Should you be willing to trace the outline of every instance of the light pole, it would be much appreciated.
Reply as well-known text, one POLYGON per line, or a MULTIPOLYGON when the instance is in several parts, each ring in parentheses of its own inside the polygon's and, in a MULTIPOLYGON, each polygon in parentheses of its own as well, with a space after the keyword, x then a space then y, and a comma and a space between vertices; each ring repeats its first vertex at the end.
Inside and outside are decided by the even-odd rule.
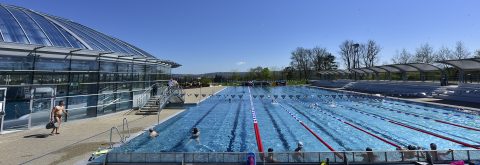
POLYGON ((200 87, 200 95, 202 98, 202 85, 200 79, 201 81, 201 77, 196 78, 198 79, 200 87))
MULTIPOLYGON (((354 48, 354 53, 353 68, 356 68, 356 63, 358 59, 357 60, 358 48, 360 45, 357 43, 356 43, 352 45, 354 48)), ((357 72, 355 72, 354 75, 355 80, 357 80, 357 72)))

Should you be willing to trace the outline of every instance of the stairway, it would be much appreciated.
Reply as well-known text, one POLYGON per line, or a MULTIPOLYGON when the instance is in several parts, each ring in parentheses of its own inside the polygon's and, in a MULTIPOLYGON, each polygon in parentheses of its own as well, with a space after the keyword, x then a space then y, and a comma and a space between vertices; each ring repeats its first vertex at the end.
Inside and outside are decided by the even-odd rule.
POLYGON ((136 111, 135 115, 157 115, 159 110, 158 107, 161 105, 157 105, 157 101, 163 96, 153 96, 155 97, 151 97, 142 108, 137 111, 136 111))

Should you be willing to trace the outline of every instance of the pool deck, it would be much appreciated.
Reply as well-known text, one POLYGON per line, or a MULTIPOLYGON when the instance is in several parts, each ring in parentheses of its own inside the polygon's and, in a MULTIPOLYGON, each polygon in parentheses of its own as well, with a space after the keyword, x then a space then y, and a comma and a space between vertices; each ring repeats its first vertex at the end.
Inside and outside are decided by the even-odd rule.
MULTIPOLYGON (((127 118, 132 137, 140 134, 157 123, 157 115, 141 116, 143 115, 124 115, 126 111, 122 111, 93 118, 70 121, 62 124, 59 135, 49 136, 51 130, 47 130, 42 126, 33 127, 32 129, 8 133, 0 135, 0 164, 32 164, 36 165, 71 164, 86 164, 89 157, 94 152, 101 146, 105 147, 109 146, 110 128, 116 125, 122 132, 122 124, 123 118, 127 118)), ((204 97, 195 97, 194 94, 200 94, 200 88, 194 89, 185 89, 185 104, 195 104, 205 99, 204 97)), ((167 120, 185 110, 183 109, 170 109, 166 108, 160 114, 160 122, 167 120)), ((208 95, 220 91, 226 87, 205 87, 201 89, 202 93, 208 95)), ((114 134, 113 139, 114 142, 119 142, 119 138, 118 134, 114 134)))
MULTIPOLYGON (((425 104, 429 104, 439 106, 454 108, 458 108, 471 110, 478 111, 480 112, 480 108, 475 106, 471 106, 472 103, 468 103, 464 102, 456 101, 445 100, 436 98, 403 98, 386 96, 386 98, 390 98, 391 99, 407 101, 425 104), (466 106, 462 106, 462 104, 464 105, 466 106)), ((359 92, 347 90, 340 88, 330 88, 315 86, 308 86, 311 87, 323 89, 336 91, 352 93, 366 95, 374 96, 374 94, 369 93, 359 92)))

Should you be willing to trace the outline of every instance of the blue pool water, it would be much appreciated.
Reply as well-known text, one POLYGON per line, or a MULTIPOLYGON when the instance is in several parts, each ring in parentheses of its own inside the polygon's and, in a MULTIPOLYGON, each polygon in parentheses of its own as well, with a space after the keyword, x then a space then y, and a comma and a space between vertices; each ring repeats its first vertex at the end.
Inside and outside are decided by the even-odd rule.
POLYGON ((428 149, 430 143, 436 143, 439 149, 474 149, 458 143, 480 146, 480 116, 473 112, 466 112, 454 109, 387 99, 342 93, 309 87, 270 87, 266 88, 256 87, 229 87, 212 96, 201 103, 158 125, 154 129, 159 132, 160 136, 151 140, 146 132, 113 151, 116 152, 258 152, 252 112, 253 107, 258 124, 259 132, 265 150, 272 147, 276 152, 293 151, 297 146, 298 141, 303 142, 305 151, 330 151, 327 147, 302 125, 299 121, 309 128, 336 151, 351 150, 363 150, 368 147, 378 150, 396 150, 395 145, 403 147, 410 145, 420 146, 428 149), (201 133, 199 143, 191 138, 191 130, 195 127, 199 128, 201 133), (438 122, 439 121, 456 124, 455 125, 438 122), (394 123, 400 123, 404 126, 394 123))

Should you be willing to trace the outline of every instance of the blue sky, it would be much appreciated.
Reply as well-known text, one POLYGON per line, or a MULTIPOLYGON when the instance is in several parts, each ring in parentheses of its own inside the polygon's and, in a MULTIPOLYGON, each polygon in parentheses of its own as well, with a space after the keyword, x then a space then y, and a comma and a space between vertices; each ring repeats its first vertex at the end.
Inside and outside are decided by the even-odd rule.
POLYGON ((363 42, 372 39, 377 41, 382 47, 380 63, 389 62, 395 51, 404 48, 413 52, 420 44, 428 42, 436 49, 443 45, 453 47, 456 41, 462 40, 470 50, 480 49, 480 1, 422 0, 343 0, 322 1, 318 0, 268 0, 264 1, 254 0, 149 0, 132 0, 128 1, 112 0, 8 0, 0 2, 20 6, 70 19, 133 44, 161 58, 172 60, 182 64, 174 73, 201 73, 219 71, 244 71, 254 66, 283 67, 288 66, 291 51, 300 46, 305 47, 322 46, 337 56, 340 43, 347 39, 363 42))

